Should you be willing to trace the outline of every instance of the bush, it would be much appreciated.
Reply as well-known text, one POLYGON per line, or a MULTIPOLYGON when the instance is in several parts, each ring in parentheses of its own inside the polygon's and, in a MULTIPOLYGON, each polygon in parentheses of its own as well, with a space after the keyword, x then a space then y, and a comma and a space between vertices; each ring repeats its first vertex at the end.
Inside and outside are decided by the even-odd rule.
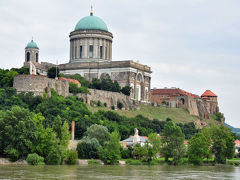
POLYGON ((66 163, 71 165, 76 164, 76 160, 78 159, 78 154, 76 150, 68 150, 66 154, 66 163))
POLYGON ((105 101, 104 106, 105 107, 107 107, 107 103, 105 101))
POLYGON ((5 153, 9 154, 8 155, 9 160, 13 162, 18 160, 19 158, 19 153, 16 149, 12 148, 12 149, 9 150, 11 151, 6 150, 5 153))
POLYGON ((101 163, 97 160, 91 159, 89 161, 88 159, 88 164, 92 164, 99 165, 101 163))
POLYGON ((115 110, 115 106, 114 105, 110 107, 112 108, 110 109, 115 110))
POLYGON ((44 165, 45 163, 44 162, 44 158, 35 153, 31 154, 28 154, 27 159, 26 160, 28 164, 33 165, 44 165))
POLYGON ((121 157, 124 159, 128 159, 132 157, 132 153, 131 150, 127 149, 125 149, 121 148, 121 157))
POLYGON ((100 107, 102 106, 102 104, 100 100, 97 101, 97 106, 100 107))
POLYGON ((73 95, 80 93, 90 94, 89 90, 88 89, 88 88, 83 86, 79 88, 77 84, 72 82, 71 81, 69 88, 69 92, 75 94, 73 95))
POLYGON ((121 110, 123 107, 123 103, 119 101, 118 100, 117 107, 121 110))
POLYGON ((53 67, 52 67, 48 70, 47 74, 48 78, 55 78, 56 76, 59 77, 59 68, 53 67), (57 74, 56 72, 57 69, 57 74))
POLYGON ((235 166, 239 166, 240 164, 240 162, 235 162, 234 164, 235 166))
POLYGON ((220 122, 222 121, 223 115, 220 113, 215 113, 211 115, 212 118, 217 121, 220 122))
POLYGON ((126 86, 122 88, 121 91, 122 93, 128 96, 130 96, 131 92, 131 87, 127 86, 126 86))
POLYGON ((62 158, 60 152, 55 149, 53 149, 53 151, 52 149, 46 158, 46 163, 50 165, 57 165, 61 164, 61 162, 62 158))

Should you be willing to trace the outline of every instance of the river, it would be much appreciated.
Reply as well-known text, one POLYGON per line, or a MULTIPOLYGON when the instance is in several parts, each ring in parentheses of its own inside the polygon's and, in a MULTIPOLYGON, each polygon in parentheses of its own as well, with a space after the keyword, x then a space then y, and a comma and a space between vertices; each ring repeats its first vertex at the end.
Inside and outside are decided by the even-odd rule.
POLYGON ((84 179, 88 180, 97 179, 105 180, 112 179, 116 180, 121 179, 125 179, 138 180, 142 179, 145 180, 149 179, 153 180, 158 179, 205 179, 218 179, 216 180, 225 179, 240 179, 240 167, 230 166, 174 166, 162 165, 150 166, 120 165, 109 166, 105 165, 77 165, 69 166, 65 165, 59 166, 39 166, 17 165, 0 165, 0 179, 9 180, 15 179, 22 180, 42 179, 46 180, 59 179, 73 180, 78 179, 84 179))

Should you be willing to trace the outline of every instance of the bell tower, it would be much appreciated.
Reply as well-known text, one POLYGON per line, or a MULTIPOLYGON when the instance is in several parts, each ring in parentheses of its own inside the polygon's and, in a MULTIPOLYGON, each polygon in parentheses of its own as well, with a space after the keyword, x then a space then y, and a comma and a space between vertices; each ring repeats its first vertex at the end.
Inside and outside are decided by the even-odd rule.
POLYGON ((33 40, 33 38, 27 45, 25 48, 25 63, 29 63, 30 61, 33 62, 37 62, 38 64, 39 60, 39 49, 37 45, 33 40))

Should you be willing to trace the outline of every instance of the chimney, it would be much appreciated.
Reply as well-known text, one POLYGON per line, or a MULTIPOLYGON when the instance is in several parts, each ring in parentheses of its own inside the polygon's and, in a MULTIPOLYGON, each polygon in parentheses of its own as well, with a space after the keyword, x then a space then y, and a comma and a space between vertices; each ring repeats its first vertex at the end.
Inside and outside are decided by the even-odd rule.
POLYGON ((72 121, 72 132, 71 130, 72 139, 70 140, 74 140, 75 130, 75 121, 72 121))

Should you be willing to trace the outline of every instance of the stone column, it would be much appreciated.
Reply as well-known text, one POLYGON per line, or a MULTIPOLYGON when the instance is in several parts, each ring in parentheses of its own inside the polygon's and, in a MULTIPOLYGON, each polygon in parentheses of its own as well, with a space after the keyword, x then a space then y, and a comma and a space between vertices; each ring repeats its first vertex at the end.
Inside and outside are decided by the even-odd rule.
POLYGON ((88 50, 89 46, 88 48, 89 44, 88 40, 89 39, 85 38, 85 58, 86 58, 90 57, 88 55, 88 50))
POLYGON ((71 133, 72 139, 71 140, 73 141, 75 137, 75 121, 72 121, 72 129, 71 133))

